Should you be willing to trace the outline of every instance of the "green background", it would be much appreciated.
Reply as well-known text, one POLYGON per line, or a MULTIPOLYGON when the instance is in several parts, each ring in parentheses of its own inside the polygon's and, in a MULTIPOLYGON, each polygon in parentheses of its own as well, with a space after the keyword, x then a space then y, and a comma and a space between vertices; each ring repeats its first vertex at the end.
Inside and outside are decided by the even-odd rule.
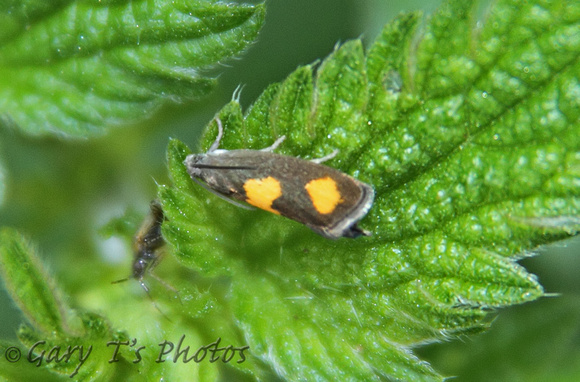
MULTIPOLYGON (((383 25, 400 12, 421 9, 427 14, 435 9, 440 2, 411 1, 349 0, 274 0, 267 3, 266 23, 257 42, 238 60, 231 60, 214 71, 220 75, 219 87, 207 98, 194 104, 168 105, 150 119, 111 131, 107 135, 89 140, 68 141, 50 137, 29 138, 14 130, 0 129, 0 161, 5 167, 6 196, 0 210, 0 226, 12 226, 24 233, 36 243, 45 262, 69 295, 83 294, 75 268, 87 269, 86 264, 93 264, 95 272, 112 274, 113 279, 125 277, 132 255, 129 248, 114 240, 106 240, 98 234, 98 228, 129 208, 144 214, 156 192, 155 182, 168 183, 165 154, 168 137, 175 137, 195 148, 201 129, 223 105, 229 101, 235 88, 244 85, 240 103, 245 107, 249 106, 268 84, 282 80, 299 65, 310 63, 328 56, 337 43, 362 36, 367 44, 371 42, 383 25)), ((501 310, 487 333, 441 344, 433 344, 417 349, 420 356, 430 361, 438 372, 467 381, 580 381, 580 255, 580 240, 572 240, 538 251, 542 255, 521 261, 528 270, 537 275, 547 292, 560 295, 522 306, 501 310)), ((13 339, 22 317, 7 295, 1 290, 0 338, 13 339)))

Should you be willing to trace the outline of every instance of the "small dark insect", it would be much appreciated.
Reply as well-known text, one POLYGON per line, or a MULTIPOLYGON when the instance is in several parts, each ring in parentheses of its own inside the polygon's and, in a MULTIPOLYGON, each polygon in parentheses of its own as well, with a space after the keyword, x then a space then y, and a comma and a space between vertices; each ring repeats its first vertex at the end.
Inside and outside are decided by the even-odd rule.
POLYGON ((123 279, 112 282, 117 283, 126 281, 132 278, 136 279, 147 293, 150 297, 149 289, 144 282, 143 279, 147 272, 156 266, 161 258, 160 250, 165 244, 161 231, 162 224, 166 219, 159 201, 155 200, 150 203, 150 212, 142 224, 134 238, 133 245, 135 256, 132 268, 132 275, 123 279))

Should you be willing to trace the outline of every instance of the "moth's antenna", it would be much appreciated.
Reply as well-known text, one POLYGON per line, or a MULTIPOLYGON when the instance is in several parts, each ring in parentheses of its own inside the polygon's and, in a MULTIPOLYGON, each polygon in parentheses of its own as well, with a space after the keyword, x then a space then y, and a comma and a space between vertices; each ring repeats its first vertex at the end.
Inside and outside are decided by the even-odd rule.
POLYGON ((230 166, 212 165, 204 164, 192 163, 186 162, 186 163, 188 167, 195 168, 219 169, 224 170, 255 170, 259 167, 253 166, 230 166))

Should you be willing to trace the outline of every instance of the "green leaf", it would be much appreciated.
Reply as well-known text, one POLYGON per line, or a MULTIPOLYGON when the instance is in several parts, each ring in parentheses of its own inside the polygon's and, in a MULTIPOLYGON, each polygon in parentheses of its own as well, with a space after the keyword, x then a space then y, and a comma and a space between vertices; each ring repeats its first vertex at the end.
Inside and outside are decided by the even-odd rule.
POLYGON ((532 305, 521 306, 504 312, 495 320, 493 329, 485 335, 463 343, 459 341, 452 344, 439 344, 430 346, 434 364, 447 365, 446 374, 461 376, 463 380, 478 382, 504 380, 508 379, 515 381, 548 382, 577 381, 580 376, 579 364, 577 358, 580 315, 580 303, 570 294, 542 300, 532 305))
MULTIPOLYGON (((179 141, 172 141, 167 152, 173 187, 161 186, 159 193, 169 220, 163 232, 179 260, 206 277, 225 278, 231 282, 228 291, 220 301, 244 335, 254 360, 268 371, 288 380, 442 380, 440 375, 411 352, 412 347, 484 330, 489 326, 489 313, 501 307, 532 301, 544 295, 542 286, 515 260, 531 254, 538 247, 578 233, 580 212, 580 92, 580 4, 563 1, 496 1, 483 22, 474 22, 476 3, 458 0, 446 2, 417 37, 414 33, 420 20, 419 14, 402 15, 386 27, 366 54, 359 39, 341 45, 319 65, 301 66, 282 83, 270 86, 244 116, 236 99, 218 113, 226 128, 221 149, 264 149, 283 133, 288 137, 277 152, 305 158, 320 157, 339 147, 339 155, 327 163, 375 186, 376 201, 361 226, 373 232, 370 238, 330 241, 289 220, 261 211, 248 211, 232 206, 192 183, 182 163, 190 150, 179 141)), ((216 137, 215 123, 211 123, 201 146, 205 150, 216 137)))
POLYGON ((0 205, 2 205, 4 198, 6 187, 5 171, 3 166, 1 162, 0 163, 0 205))
POLYGON ((44 269, 31 246, 25 239, 14 230, 9 228, 1 228, 0 233, 0 274, 10 295, 30 322, 39 330, 45 333, 65 333, 71 331, 67 326, 67 321, 66 317, 68 308, 64 303, 62 298, 53 281, 44 269))
POLYGON ((141 118, 169 100, 176 102, 196 99, 208 93, 216 81, 209 76, 209 69, 225 59, 237 54, 254 41, 264 19, 264 5, 235 5, 206 0, 161 1, 153 2, 143 0, 89 1, 64 0, 48 2, 32 0, 3 2, 0 6, 0 22, 3 26, 0 36, 0 116, 30 134, 56 133, 73 136, 85 136, 102 132, 105 128, 141 118))
MULTIPOLYGON (((83 380, 94 378, 98 375, 105 378, 112 377, 119 372, 119 365, 112 366, 107 362, 111 357, 111 351, 106 342, 125 340, 126 335, 113 331, 107 321, 100 316, 92 313, 74 311, 65 304, 63 296, 43 266, 29 243, 15 230, 3 227, 0 231, 0 274, 9 293, 32 326, 23 325, 18 332, 19 339, 25 347, 14 345, 20 349, 21 363, 32 364, 39 367, 43 365, 54 372, 83 380), (48 359, 52 349, 59 348, 59 358, 64 356, 67 348, 76 349, 68 362, 49 362, 48 359), (79 361, 80 347, 83 351, 84 362, 79 361), (29 353, 34 359, 31 363, 28 359, 29 353)), ((18 372, 37 376, 40 372, 32 373, 26 365, 17 368, 18 372)), ((10 375, 15 371, 4 366, 0 370, 0 375, 10 375)), ((3 344, 6 349, 11 347, 3 344)))
POLYGON ((16 381, 21 380, 32 381, 36 381, 40 380, 50 382, 63 380, 52 374, 46 372, 46 369, 36 367, 36 365, 27 361, 25 358, 27 354, 27 350, 21 345, 17 343, 2 341, 0 341, 0 353, 4 359, 2 361, 2 367, 0 367, 0 381, 16 381), (9 363, 8 359, 12 360, 9 363))

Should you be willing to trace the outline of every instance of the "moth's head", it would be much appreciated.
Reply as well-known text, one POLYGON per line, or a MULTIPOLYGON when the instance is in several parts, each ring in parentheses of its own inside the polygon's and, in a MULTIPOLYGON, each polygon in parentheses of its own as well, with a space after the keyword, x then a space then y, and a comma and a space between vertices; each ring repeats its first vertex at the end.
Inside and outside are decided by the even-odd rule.
POLYGON ((205 158, 206 154, 189 154, 183 162, 186 167, 187 171, 190 175, 192 177, 197 177, 199 178, 201 174, 202 168, 199 167, 198 164, 202 163, 204 158, 205 158))

